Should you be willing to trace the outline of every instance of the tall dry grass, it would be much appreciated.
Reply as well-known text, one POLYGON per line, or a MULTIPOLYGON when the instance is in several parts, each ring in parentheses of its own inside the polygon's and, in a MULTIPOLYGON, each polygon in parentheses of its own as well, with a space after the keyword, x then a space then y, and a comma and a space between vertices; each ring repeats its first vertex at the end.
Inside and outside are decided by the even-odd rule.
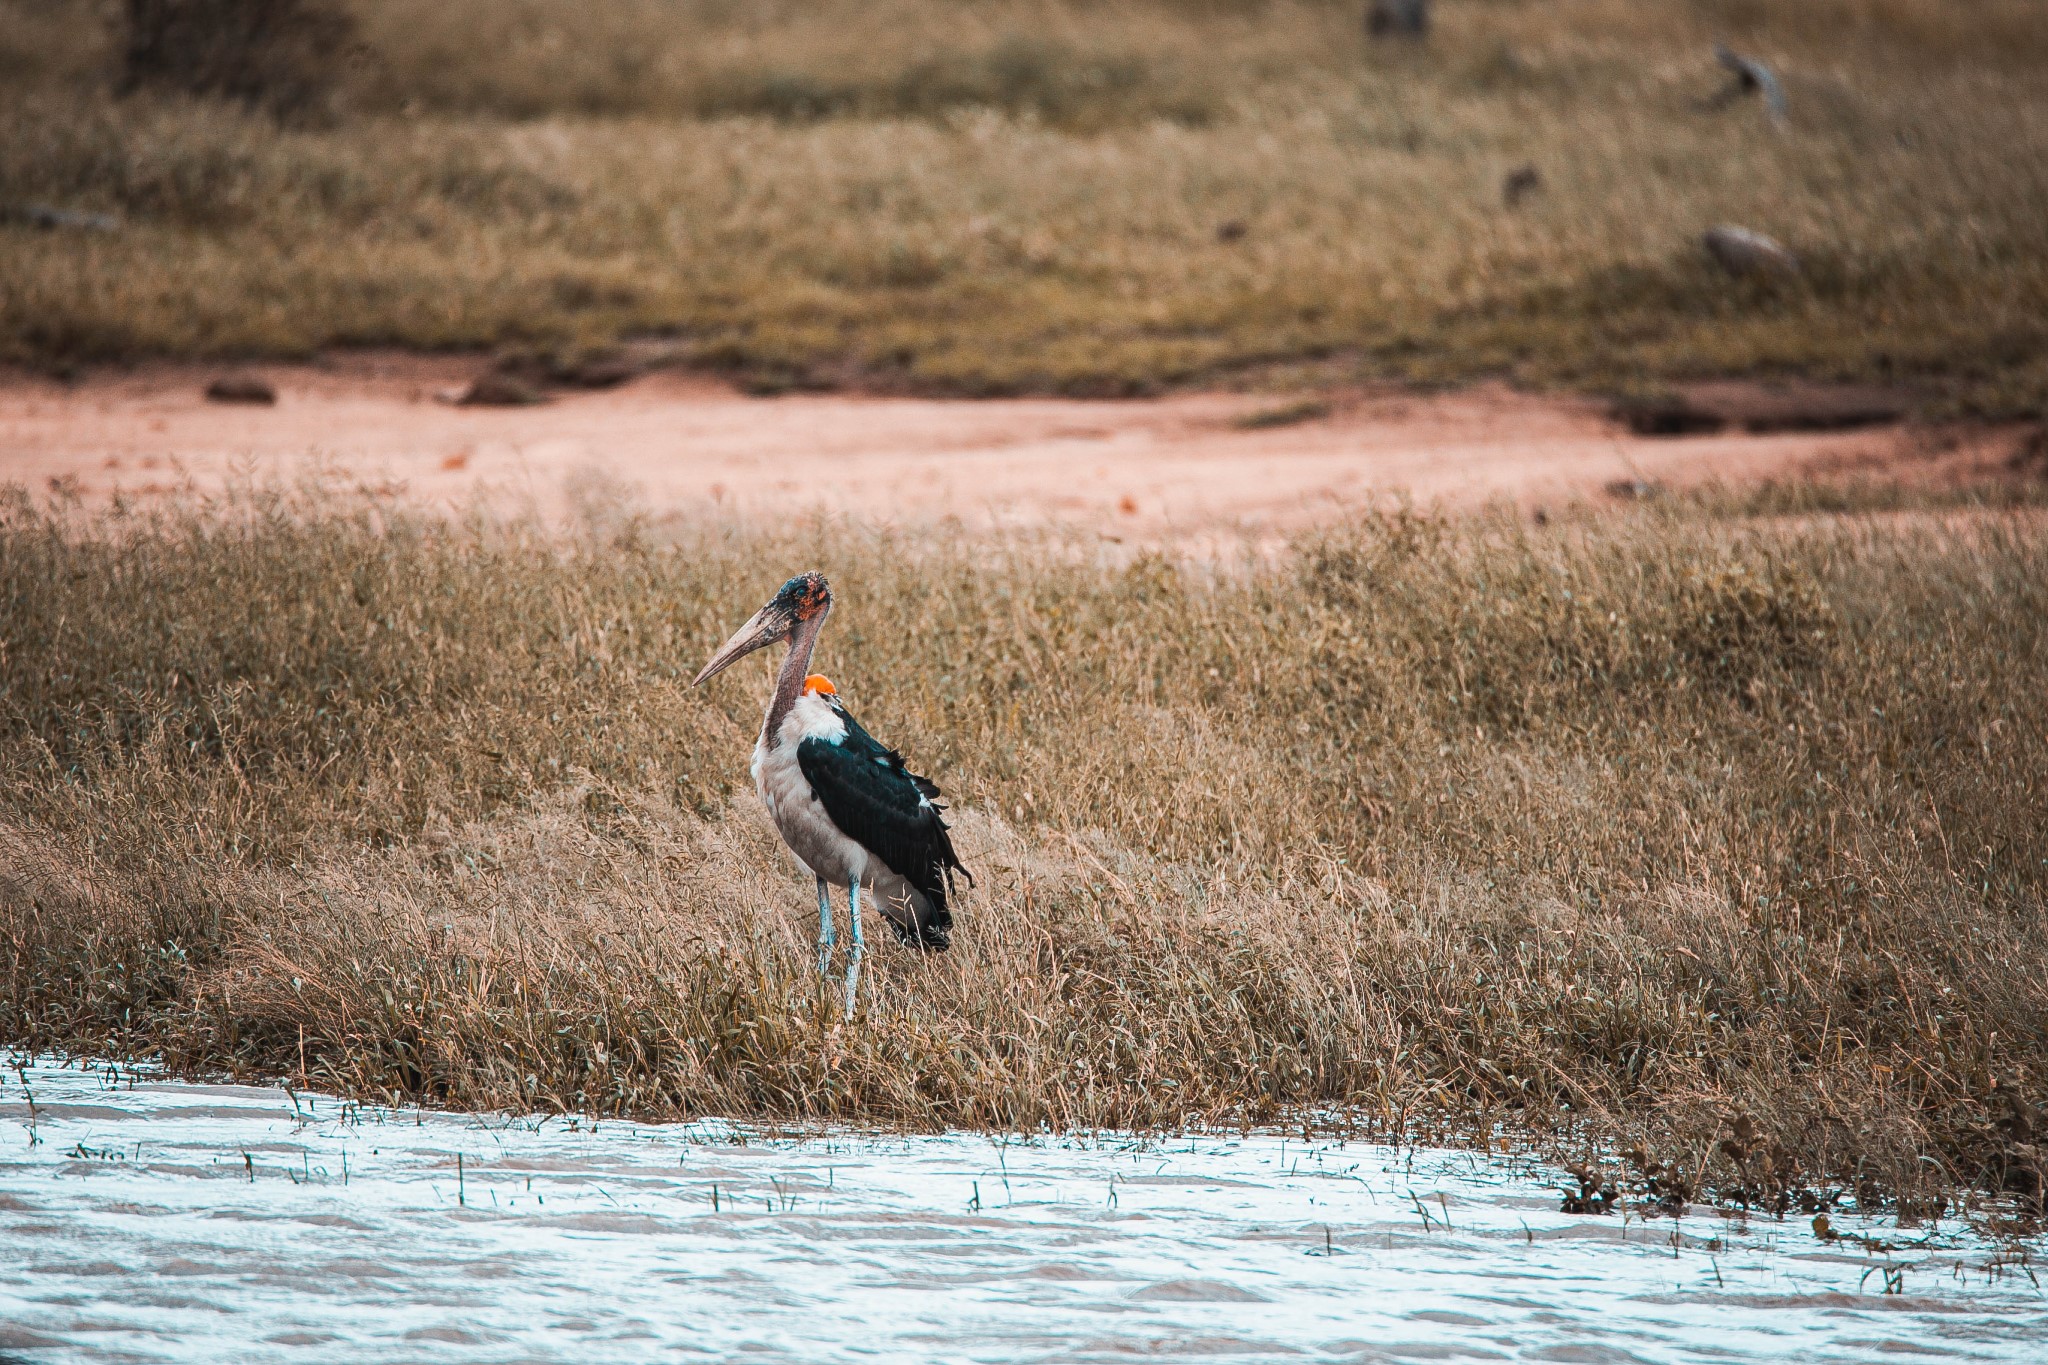
POLYGON ((1428 46, 1368 44, 1356 6, 1299 0, 1110 6, 1054 0, 897 0, 780 5, 362 0, 351 7, 368 50, 349 78, 354 115, 332 129, 285 128, 237 108, 107 95, 105 35, 87 3, 1 4, 0 202, 51 202, 121 213, 119 234, 53 234, 0 224, 0 356, 50 365, 149 354, 295 354, 345 344, 590 349, 642 331, 671 335, 696 362, 740 369, 764 385, 857 383, 971 393, 1039 389, 1119 393, 1255 367, 1442 381, 1484 374, 1621 389, 1731 371, 1915 381, 1947 402, 2012 413, 2048 399, 2048 35, 2031 0, 1831 0, 1792 7, 1710 0, 1658 5, 1606 0, 1445 4, 1428 46), (1800 281, 1732 286, 1700 254, 1701 229, 1728 220, 1775 233, 1806 260, 1800 281), (1724 79, 1709 45, 1724 37, 1776 63, 1790 92, 1792 124, 1782 135, 1750 104, 1709 115, 1698 106, 1724 79), (1502 203, 1502 175, 1529 163, 1544 187, 1515 211, 1502 203))
POLYGON ((780 534, 650 527, 598 505, 575 532, 425 519, 373 500, 245 495, 215 506, 95 516, 13 500, 0 517, 0 1009, 9 1044, 165 1055, 175 1067, 295 1075, 363 1097, 475 1105, 1020 1128, 1316 1119, 1417 1135, 1513 1132, 1563 1146, 1613 1140, 1666 1198, 1707 1191, 1765 1203, 1899 1194, 1915 1209, 1970 1186, 2039 1194, 2048 1013, 2048 739, 2038 701, 2048 668, 2048 535, 2032 514, 1778 518, 1703 506, 1548 526, 1390 516, 1246 565, 1106 564, 1066 541, 937 542, 821 525, 780 534), (724 633, 790 571, 826 569, 841 600, 820 659, 856 712, 947 786, 977 884, 946 956, 874 955, 872 1008, 845 1026, 810 971, 811 899, 744 786, 761 677, 694 693, 686 680, 724 633))

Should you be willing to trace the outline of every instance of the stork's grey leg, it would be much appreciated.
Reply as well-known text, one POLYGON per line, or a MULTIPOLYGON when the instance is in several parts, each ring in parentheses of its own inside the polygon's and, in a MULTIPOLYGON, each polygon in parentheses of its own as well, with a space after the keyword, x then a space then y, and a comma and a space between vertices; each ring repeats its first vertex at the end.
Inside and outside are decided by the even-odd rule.
POLYGON ((856 1008, 858 980, 864 947, 860 910, 860 883, 858 878, 853 878, 849 891, 851 938, 845 982, 845 1006, 847 1015, 852 1017, 856 1008))
POLYGON ((820 875, 816 880, 820 920, 820 927, 817 948, 818 973, 822 976, 828 975, 835 936, 833 913, 828 884, 820 875))

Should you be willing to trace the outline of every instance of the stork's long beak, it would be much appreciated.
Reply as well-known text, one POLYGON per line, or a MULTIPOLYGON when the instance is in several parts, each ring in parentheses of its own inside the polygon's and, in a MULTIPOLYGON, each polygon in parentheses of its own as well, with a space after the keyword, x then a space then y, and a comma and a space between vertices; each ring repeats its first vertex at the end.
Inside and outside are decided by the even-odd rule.
POLYGON ((746 655, 787 637, 796 622, 793 613, 772 602, 760 610, 717 651, 694 680, 692 686, 701 685, 746 655))

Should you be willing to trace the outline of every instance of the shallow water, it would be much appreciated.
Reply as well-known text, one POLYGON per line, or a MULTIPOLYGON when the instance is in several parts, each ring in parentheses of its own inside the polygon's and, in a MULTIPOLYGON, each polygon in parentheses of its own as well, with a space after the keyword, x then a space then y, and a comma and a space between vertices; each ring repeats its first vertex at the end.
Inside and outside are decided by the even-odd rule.
POLYGON ((1902 1245, 1886 1253, 1817 1239, 1805 1221, 1580 1217, 1559 1213, 1558 1173, 1526 1162, 1264 1136, 1143 1141, 874 1136, 842 1132, 796 1140, 717 1123, 666 1126, 380 1111, 272 1089, 178 1083, 39 1062, 0 1078, 0 1361, 916 1361, 927 1362, 1540 1360, 1544 1362, 2048 1360, 2048 1297, 1959 1224, 1929 1232, 1834 1222, 1902 1245))

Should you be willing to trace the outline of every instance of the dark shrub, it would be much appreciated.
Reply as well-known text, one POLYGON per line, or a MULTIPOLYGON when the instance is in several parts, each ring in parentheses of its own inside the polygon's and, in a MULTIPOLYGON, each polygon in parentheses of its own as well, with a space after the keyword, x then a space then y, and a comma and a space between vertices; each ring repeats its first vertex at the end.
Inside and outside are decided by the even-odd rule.
POLYGON ((285 118, 330 116, 343 69, 354 47, 354 21, 328 0, 125 0, 121 90, 155 89, 234 99, 285 118))

